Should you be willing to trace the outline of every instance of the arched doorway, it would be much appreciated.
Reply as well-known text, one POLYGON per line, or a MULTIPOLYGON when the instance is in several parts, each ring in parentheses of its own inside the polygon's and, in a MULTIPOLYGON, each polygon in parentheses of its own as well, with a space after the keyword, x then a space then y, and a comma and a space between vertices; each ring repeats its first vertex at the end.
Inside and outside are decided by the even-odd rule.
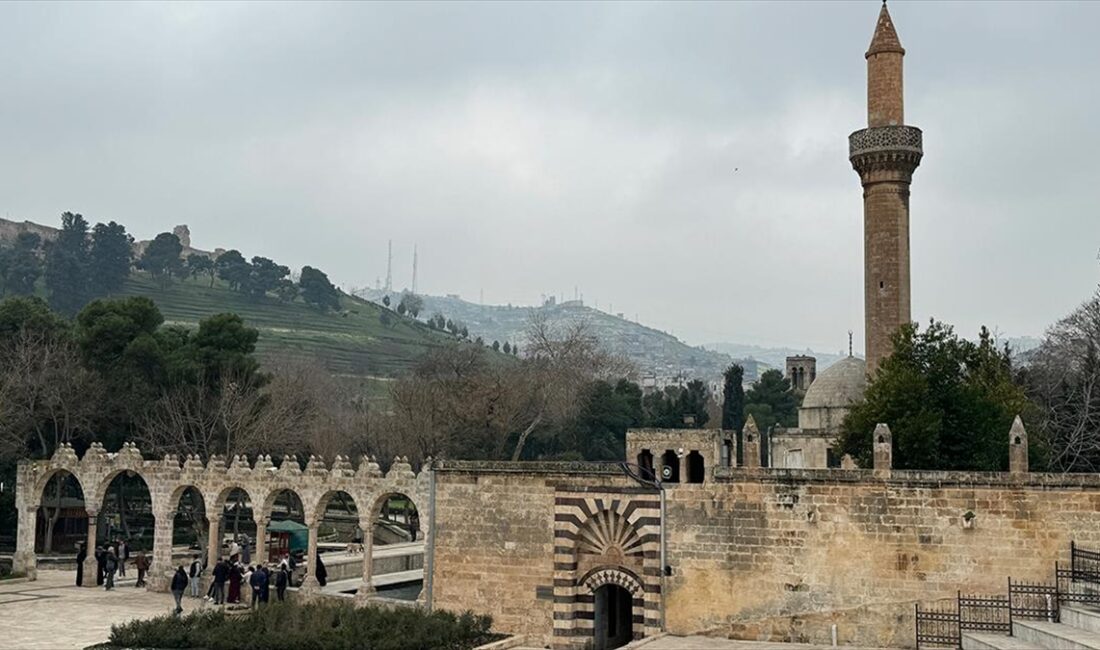
POLYGON ((424 534, 421 528, 420 515, 414 500, 404 493, 390 493, 377 498, 373 510, 370 550, 371 556, 369 572, 377 594, 384 597, 411 601, 419 598, 423 585, 424 557, 424 534))
POLYGON ((244 554, 251 555, 251 544, 256 534, 254 515, 254 505, 248 492, 242 488, 236 487, 229 490, 220 507, 213 509, 219 518, 216 536, 210 542, 213 548, 209 549, 211 564, 219 558, 231 559, 235 553, 240 560, 244 554))
POLYGON ((688 454, 686 459, 687 479, 687 483, 703 483, 705 479, 705 465, 703 456, 698 451, 694 450, 688 454))
POLYGON ((279 562, 289 557, 294 568, 291 578, 291 584, 296 585, 300 583, 306 572, 306 565, 309 548, 309 528, 305 519, 305 510, 300 496, 293 490, 284 488, 269 495, 265 506, 262 511, 262 518, 267 521, 263 540, 258 540, 256 544, 263 544, 265 548, 262 554, 269 562, 279 562))
POLYGON ((181 563, 187 565, 196 557, 201 561, 207 557, 208 525, 205 502, 200 491, 193 486, 186 486, 175 500, 175 513, 172 524, 172 567, 181 563))
POLYGON ((54 473, 47 481, 41 494, 36 519, 34 548, 40 563, 45 556, 56 555, 68 556, 78 554, 78 544, 86 542, 88 534, 88 521, 82 486, 73 474, 63 469, 54 473))
POLYGON ((641 470, 641 477, 648 480, 653 480, 656 478, 653 465, 653 454, 649 449, 644 449, 638 454, 637 463, 641 470))
POLYGON ((143 555, 150 561, 154 544, 155 520, 149 486, 141 475, 131 470, 123 470, 113 477, 102 493, 103 501, 99 510, 97 528, 97 544, 103 547, 105 552, 113 550, 117 557, 118 570, 114 578, 116 584, 120 581, 137 581, 138 573, 134 566, 137 558, 143 555))
POLYGON ((594 593, 594 634, 593 645, 596 650, 611 650, 627 644, 633 639, 633 598, 630 592, 618 584, 608 583, 597 588, 594 593))
MULTIPOLYGON (((343 491, 334 491, 326 494, 320 501, 316 511, 319 558, 324 567, 325 586, 331 586, 347 593, 354 593, 361 586, 365 559, 364 536, 360 526, 360 519, 357 505, 351 495, 343 491)), ((318 573, 319 583, 322 576, 318 573)))
POLYGON ((666 450, 662 456, 662 466, 661 481, 667 483, 678 483, 680 480, 680 460, 678 454, 672 450, 666 450))

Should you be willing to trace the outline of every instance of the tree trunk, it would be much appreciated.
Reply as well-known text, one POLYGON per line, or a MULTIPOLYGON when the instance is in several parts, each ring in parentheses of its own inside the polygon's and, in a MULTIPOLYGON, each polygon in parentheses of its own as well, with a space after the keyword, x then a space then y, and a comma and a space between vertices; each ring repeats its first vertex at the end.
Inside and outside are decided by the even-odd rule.
POLYGON ((129 540, 131 538, 126 513, 127 511, 124 493, 124 479, 118 482, 116 489, 116 497, 118 505, 120 525, 124 539, 129 540))
POLYGON ((514 461, 518 461, 521 455, 523 448, 528 437, 541 422, 543 417, 541 411, 526 429, 521 433, 511 460, 514 461))
POLYGON ((43 549, 44 554, 52 553, 53 532, 60 515, 61 509, 62 488, 63 478, 59 475, 56 482, 55 506, 52 512, 47 519, 43 549))

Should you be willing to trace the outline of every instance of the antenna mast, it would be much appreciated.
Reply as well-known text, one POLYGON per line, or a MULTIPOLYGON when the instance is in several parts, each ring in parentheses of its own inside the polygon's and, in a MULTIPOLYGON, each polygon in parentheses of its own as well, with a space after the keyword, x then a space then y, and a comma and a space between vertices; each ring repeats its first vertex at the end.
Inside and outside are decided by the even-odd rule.
POLYGON ((417 246, 414 242, 413 266, 412 283, 412 293, 417 295, 417 246))
POLYGON ((385 285, 385 292, 392 292, 392 239, 388 241, 388 250, 387 273, 385 285))

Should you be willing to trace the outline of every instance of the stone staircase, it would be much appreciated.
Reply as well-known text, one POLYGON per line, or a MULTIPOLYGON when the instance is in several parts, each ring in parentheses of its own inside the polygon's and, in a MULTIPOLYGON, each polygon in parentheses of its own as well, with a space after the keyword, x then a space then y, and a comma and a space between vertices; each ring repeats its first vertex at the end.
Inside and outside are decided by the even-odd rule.
POLYGON ((1081 605, 1063 605, 1060 609, 1060 622, 1025 620, 1012 622, 1012 636, 986 632, 961 632, 962 650, 1100 650, 1100 608, 1081 605))

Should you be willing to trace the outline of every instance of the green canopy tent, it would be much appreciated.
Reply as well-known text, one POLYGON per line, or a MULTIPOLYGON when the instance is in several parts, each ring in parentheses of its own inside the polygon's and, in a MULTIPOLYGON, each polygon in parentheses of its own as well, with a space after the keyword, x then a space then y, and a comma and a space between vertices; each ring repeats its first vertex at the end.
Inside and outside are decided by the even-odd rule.
POLYGON ((283 520, 270 523, 267 527, 268 541, 268 560, 277 560, 285 554, 300 550, 304 552, 308 550, 308 527, 293 520, 283 520))

